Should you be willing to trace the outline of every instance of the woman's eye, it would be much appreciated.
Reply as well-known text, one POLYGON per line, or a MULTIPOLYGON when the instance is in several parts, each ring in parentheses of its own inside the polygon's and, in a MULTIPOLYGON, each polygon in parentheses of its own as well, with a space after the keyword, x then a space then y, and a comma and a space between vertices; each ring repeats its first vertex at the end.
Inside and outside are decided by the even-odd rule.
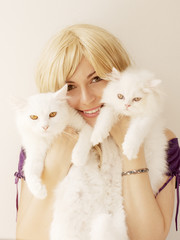
POLYGON ((92 83, 94 83, 98 82, 102 80, 99 76, 97 76, 92 79, 92 83))
POLYGON ((76 87, 74 85, 70 85, 69 83, 67 90, 68 91, 70 91, 74 89, 76 87))

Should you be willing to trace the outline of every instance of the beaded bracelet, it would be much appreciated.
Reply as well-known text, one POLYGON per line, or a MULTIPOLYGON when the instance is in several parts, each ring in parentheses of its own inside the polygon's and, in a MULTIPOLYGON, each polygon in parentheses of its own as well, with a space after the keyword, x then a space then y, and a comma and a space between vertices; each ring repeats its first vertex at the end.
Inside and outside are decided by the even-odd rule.
POLYGON ((136 169, 124 172, 123 171, 121 175, 123 176, 135 174, 145 173, 149 171, 149 169, 147 168, 141 168, 143 169, 139 169, 135 170, 136 169))

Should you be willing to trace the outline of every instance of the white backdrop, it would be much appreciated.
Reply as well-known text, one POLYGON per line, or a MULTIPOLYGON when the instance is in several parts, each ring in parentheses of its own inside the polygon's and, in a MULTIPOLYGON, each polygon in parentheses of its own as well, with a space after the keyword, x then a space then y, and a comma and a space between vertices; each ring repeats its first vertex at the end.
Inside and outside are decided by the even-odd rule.
MULTIPOLYGON (((158 77, 164 80, 164 85, 167 95, 167 100, 165 114, 167 121, 167 127, 173 130, 178 137, 180 137, 180 114, 178 105, 180 101, 179 88, 180 90, 180 37, 180 0, 68 0, 0 0, 0 79, 1 83, 0 92, 0 106, 1 112, 0 123, 0 149, 1 153, 0 162, 0 239, 15 239, 15 233, 16 216, 15 205, 15 190, 13 174, 17 167, 20 144, 20 140, 15 125, 13 112, 8 102, 9 96, 13 95, 22 96, 28 96, 37 92, 34 80, 35 67, 41 51, 48 39, 59 30, 70 24, 81 23, 89 23, 101 26, 118 36, 132 58, 139 66, 147 68, 156 73, 158 77)), ((175 240, 180 239, 180 232, 175 232, 174 219, 168 239, 169 240, 175 240)), ((179 217, 179 229, 180 227, 180 215, 179 217)))

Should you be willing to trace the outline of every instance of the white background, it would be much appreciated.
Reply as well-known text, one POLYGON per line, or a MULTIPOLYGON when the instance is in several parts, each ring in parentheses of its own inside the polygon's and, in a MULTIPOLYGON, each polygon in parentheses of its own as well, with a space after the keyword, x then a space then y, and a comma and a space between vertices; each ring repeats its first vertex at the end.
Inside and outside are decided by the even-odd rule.
MULTIPOLYGON (((42 49, 49 38, 59 30, 69 25, 77 23, 89 23, 101 26, 118 36, 132 58, 139 66, 147 68, 156 73, 156 75, 164 81, 164 87, 167 94, 167 100, 165 112, 165 117, 167 120, 167 127, 174 131, 178 138, 180 135, 180 112, 179 110, 180 98, 180 1, 178 0, 69 0, 0 0, 0 105, 1 115, 0 120, 0 149, 1 153, 0 162, 0 239, 15 239, 15 233, 16 216, 15 203, 15 189, 13 173, 17 168, 19 149, 20 151, 20 140, 15 125, 13 112, 8 100, 11 95, 22 96, 28 96, 37 92, 34 80, 35 69, 38 58, 42 49)), ((175 240, 180 239, 180 232, 175 233, 174 218, 168 240, 175 240)), ((179 229, 180 227, 180 215, 179 217, 179 229)))

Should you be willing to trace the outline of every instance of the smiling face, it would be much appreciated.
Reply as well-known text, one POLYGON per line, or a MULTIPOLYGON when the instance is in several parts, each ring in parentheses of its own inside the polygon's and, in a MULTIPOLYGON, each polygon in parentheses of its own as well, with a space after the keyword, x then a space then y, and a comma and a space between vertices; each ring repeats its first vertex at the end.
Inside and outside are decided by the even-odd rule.
POLYGON ((69 105, 78 111, 80 114, 86 121, 89 125, 94 126, 94 125, 99 114, 102 106, 102 103, 100 103, 103 92, 104 89, 107 84, 107 81, 102 79, 97 76, 96 72, 93 67, 88 61, 86 58, 83 58, 77 68, 75 72, 70 79, 69 78, 66 82, 68 85, 68 91, 67 95, 71 97, 68 100, 69 105))

